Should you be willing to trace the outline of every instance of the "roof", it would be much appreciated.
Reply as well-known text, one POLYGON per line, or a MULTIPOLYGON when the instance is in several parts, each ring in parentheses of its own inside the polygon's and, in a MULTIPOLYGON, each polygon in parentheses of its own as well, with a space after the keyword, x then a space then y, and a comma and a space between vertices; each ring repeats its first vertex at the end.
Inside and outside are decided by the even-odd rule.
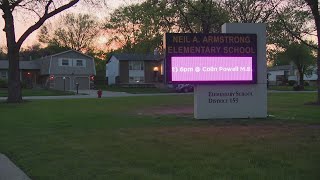
POLYGON ((292 65, 282 65, 280 66, 276 66, 270 67, 269 66, 268 71, 272 71, 287 70, 291 70, 292 69, 292 65))
POLYGON ((162 55, 146 54, 129 53, 120 53, 118 54, 113 54, 113 56, 114 56, 120 61, 126 60, 127 61, 153 61, 160 60, 164 57, 162 55))
POLYGON ((72 52, 74 52, 80 54, 89 58, 93 59, 94 58, 88 55, 84 54, 81 52, 74 50, 68 50, 66 51, 65 51, 58 53, 50 55, 48 56, 56 56, 67 53, 72 52))
MULTIPOLYGON (((19 61, 19 68, 22 69, 30 70, 35 69, 40 69, 40 62, 38 61, 19 61)), ((7 60, 0 60, 0 69, 8 69, 9 67, 9 61, 7 60)))

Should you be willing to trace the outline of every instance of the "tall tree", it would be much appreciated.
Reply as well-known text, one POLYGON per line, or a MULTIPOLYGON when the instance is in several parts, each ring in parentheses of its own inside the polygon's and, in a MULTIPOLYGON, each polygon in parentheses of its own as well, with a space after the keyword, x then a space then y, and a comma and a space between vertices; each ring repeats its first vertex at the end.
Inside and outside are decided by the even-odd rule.
POLYGON ((40 44, 33 44, 33 45, 26 48, 21 48, 20 53, 20 58, 22 58, 24 60, 33 60, 46 56, 62 52, 68 50, 69 50, 69 48, 58 46, 54 44, 50 44, 47 46, 43 48, 42 48, 40 44))
POLYGON ((19 51, 23 42, 25 41, 30 34, 36 30, 41 27, 46 20, 59 13, 71 7, 80 1, 78 0, 59 1, 47 0, 38 1, 36 0, 2 0, 0 3, 0 8, 3 13, 2 17, 3 17, 5 24, 4 31, 6 35, 7 43, 9 64, 8 83, 8 97, 7 102, 12 103, 17 103, 22 101, 21 88, 20 76, 19 71, 19 51), (35 13, 38 18, 33 25, 30 26, 22 35, 19 39, 16 39, 15 29, 14 22, 14 12, 21 10, 27 10, 31 13, 35 13))
MULTIPOLYGON (((297 41, 301 42, 315 49, 314 43, 310 44, 306 39, 311 36, 314 36, 315 27, 313 23, 312 24, 313 19, 312 14, 306 3, 302 0, 292 0, 290 1, 284 1, 281 6, 275 9, 276 17, 272 24, 270 28, 271 35, 269 39, 270 39, 270 43, 274 44, 279 47, 286 48, 290 44, 297 41)), ((274 7, 278 5, 270 4, 274 7)))
POLYGON ((297 70, 299 75, 299 79, 298 80, 299 84, 303 89, 304 83, 304 75, 307 75, 313 72, 316 58, 313 54, 313 49, 308 46, 304 44, 295 42, 296 43, 291 43, 285 51, 279 54, 278 58, 281 59, 282 62, 293 63, 297 70))
POLYGON ((229 12, 224 9, 222 1, 206 0, 173 0, 174 6, 178 11, 179 13, 176 19, 176 24, 180 27, 183 32, 192 32, 190 33, 198 32, 209 33, 216 32, 220 32, 221 25, 229 21, 229 12))
POLYGON ((47 24, 41 27, 40 32, 38 38, 40 42, 66 48, 73 49, 79 51, 85 52, 93 48, 93 44, 94 40, 98 37, 100 28, 99 29, 99 24, 93 16, 86 14, 67 14, 62 17, 56 22, 52 25, 53 24, 47 24))
POLYGON ((305 0, 308 5, 310 8, 312 12, 312 16, 313 15, 316 28, 317 36, 317 42, 318 40, 317 49, 317 72, 318 80, 317 78, 318 94, 317 103, 320 104, 320 18, 319 5, 319 1, 317 0, 305 0))
POLYGON ((272 21, 275 17, 276 13, 274 11, 278 6, 282 0, 278 0, 275 2, 275 6, 270 6, 270 4, 275 0, 223 0, 223 3, 225 10, 226 8, 230 16, 230 20, 233 22, 244 23, 266 23, 272 21))
POLYGON ((107 20, 105 24, 105 28, 108 32, 114 34, 109 40, 108 44, 114 44, 121 47, 124 51, 129 52, 147 52, 161 45, 163 33, 171 30, 173 26, 173 21, 176 12, 171 8, 168 2, 163 0, 159 1, 148 0, 140 4, 135 4, 119 8, 114 11, 107 20))
POLYGON ((219 32, 222 24, 228 21, 227 11, 223 10, 221 4, 211 0, 173 0, 175 1, 160 0, 156 1, 152 0, 147 0, 140 4, 129 5, 115 10, 107 20, 105 25, 105 29, 113 33, 113 37, 109 40, 109 44, 117 42, 122 47, 124 51, 143 52, 148 52, 153 51, 154 48, 161 48, 162 39, 164 32, 202 32, 206 33, 213 32, 219 32))

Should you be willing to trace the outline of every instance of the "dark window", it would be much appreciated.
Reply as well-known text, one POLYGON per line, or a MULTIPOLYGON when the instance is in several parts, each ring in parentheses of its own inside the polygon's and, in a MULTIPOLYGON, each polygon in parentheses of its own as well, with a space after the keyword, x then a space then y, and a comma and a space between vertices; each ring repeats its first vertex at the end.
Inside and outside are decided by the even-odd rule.
POLYGON ((62 66, 69 66, 69 60, 65 59, 63 59, 62 62, 62 66))
POLYGON ((82 67, 83 65, 83 61, 81 60, 76 60, 76 66, 78 66, 82 67))

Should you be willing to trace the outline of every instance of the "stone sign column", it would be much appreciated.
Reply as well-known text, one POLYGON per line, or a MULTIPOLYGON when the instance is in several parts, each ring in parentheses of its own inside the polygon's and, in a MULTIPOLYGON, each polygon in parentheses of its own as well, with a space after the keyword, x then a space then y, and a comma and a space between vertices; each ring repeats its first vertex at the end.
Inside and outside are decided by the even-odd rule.
POLYGON ((267 118, 267 79, 266 56, 266 24, 239 23, 227 23, 222 26, 222 33, 240 33, 257 34, 257 80, 256 84, 215 84, 217 85, 207 84, 195 85, 194 92, 194 117, 197 119, 207 119, 230 118, 267 118))

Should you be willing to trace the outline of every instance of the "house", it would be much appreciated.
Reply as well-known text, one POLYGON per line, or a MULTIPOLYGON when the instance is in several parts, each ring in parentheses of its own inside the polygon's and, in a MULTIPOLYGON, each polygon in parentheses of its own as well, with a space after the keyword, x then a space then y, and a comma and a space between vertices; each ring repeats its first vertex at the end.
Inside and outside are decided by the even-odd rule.
MULTIPOLYGON (((270 85, 281 85, 288 82, 289 81, 298 81, 299 79, 299 75, 298 71, 294 65, 282 65, 280 66, 269 67, 268 70, 268 81, 270 85)), ((310 83, 311 85, 316 84, 317 78, 317 68, 315 67, 313 67, 312 73, 307 75, 304 75, 304 80, 310 83)))
POLYGON ((157 53, 152 54, 122 53, 120 54, 113 54, 108 60, 106 66, 106 77, 109 85, 120 84, 153 84, 158 83, 163 81, 164 66, 163 63, 163 56, 157 53))
MULTIPOLYGON (((63 52, 40 58, 40 59, 28 61, 19 61, 20 71, 20 80, 30 86, 38 86, 45 87, 53 89, 62 90, 75 90, 77 85, 79 89, 90 89, 93 83, 93 79, 96 74, 95 65, 93 57, 88 56, 77 51, 70 50, 63 52)), ((0 78, 7 78, 8 76, 7 69, 8 71, 8 60, 0 60, 0 78)))
MULTIPOLYGON (((24 82, 28 81, 28 84, 33 83, 33 84, 37 84, 39 80, 39 78, 40 66, 38 62, 32 61, 21 61, 19 62, 20 72, 20 79, 23 83, 24 82)), ((8 70, 9 64, 8 60, 0 60, 0 79, 8 79, 8 70)))
POLYGON ((288 77, 293 75, 294 70, 294 66, 290 65, 282 65, 280 66, 269 67, 268 70, 268 79, 269 85, 281 85, 283 83, 288 81, 288 77))

